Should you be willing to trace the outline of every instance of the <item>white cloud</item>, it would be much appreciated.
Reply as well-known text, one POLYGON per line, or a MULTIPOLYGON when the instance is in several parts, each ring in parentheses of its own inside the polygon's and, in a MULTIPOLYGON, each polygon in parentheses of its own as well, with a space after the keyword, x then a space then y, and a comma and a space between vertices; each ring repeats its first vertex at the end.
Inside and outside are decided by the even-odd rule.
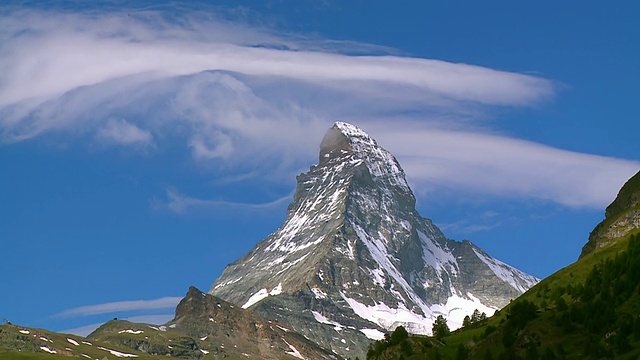
POLYGON ((149 300, 125 301, 107 303, 80 307, 67 310, 53 316, 55 317, 68 318, 120 312, 138 310, 175 308, 182 298, 180 297, 164 297, 159 299, 149 300))
MULTIPOLYGON (((436 60, 396 56, 344 55, 345 44, 318 39, 295 38, 252 26, 234 24, 203 12, 181 11, 171 16, 161 12, 141 11, 96 13, 12 10, 0 15, 0 127, 0 141, 11 142, 42 136, 55 129, 112 144, 163 147, 163 141, 181 142, 197 162, 223 169, 229 179, 245 173, 271 181, 289 180, 316 159, 318 145, 325 131, 336 120, 352 121, 379 139, 381 143, 399 157, 415 190, 447 188, 511 197, 542 199, 571 206, 601 208, 614 197, 618 187, 640 167, 637 162, 576 153, 483 131, 442 130, 442 123, 459 123, 480 117, 495 106, 536 106, 555 95, 555 82, 534 76, 436 60), (395 115, 413 113, 401 122, 392 121, 395 115), (434 120, 434 114, 446 114, 446 120, 434 120)), ((169 209, 230 207, 231 203, 198 199, 169 194, 169 209)), ((361 50, 376 49, 365 44, 348 44, 361 50)))
POLYGON ((130 123, 123 119, 117 120, 110 120, 103 126, 97 130, 97 135, 100 139, 110 143, 121 145, 151 145, 153 141, 153 135, 148 131, 141 129, 135 125, 130 123))
MULTIPOLYGON (((204 24, 192 14, 184 14, 185 23, 189 25, 198 24, 195 29, 175 23, 159 28, 146 21, 137 20, 120 13, 91 16, 84 14, 69 14, 30 12, 7 13, 0 21, 8 26, 1 39, 4 43, 0 64, 4 70, 0 76, 0 107, 30 101, 42 102, 57 97, 73 89, 138 74, 152 74, 156 78, 193 74, 208 70, 230 71, 251 76, 273 76, 336 87, 366 85, 380 96, 394 98, 395 92, 384 91, 388 85, 409 87, 420 97, 434 95, 455 100, 497 105, 529 105, 553 94, 553 86, 550 81, 527 75, 494 70, 471 65, 450 63, 436 60, 390 56, 350 56, 337 53, 288 48, 289 42, 283 38, 269 38, 278 48, 249 46, 263 44, 265 36, 256 36, 253 43, 235 42, 239 37, 226 39, 205 37, 206 32, 221 28, 221 22, 210 19, 204 24)), ((240 33, 248 30, 236 29, 240 33)))
MULTIPOLYGON (((28 108, 56 98, 74 89, 141 74, 156 78, 188 75, 210 70, 227 71, 258 77, 274 77, 311 83, 336 89, 365 88, 370 96, 397 99, 397 92, 388 90, 389 86, 411 88, 416 100, 434 97, 496 105, 526 105, 540 101, 553 93, 553 86, 550 81, 532 76, 495 70, 464 64, 456 64, 435 60, 389 56, 351 56, 338 53, 306 50, 285 38, 263 35, 248 27, 233 26, 215 19, 200 19, 193 13, 184 14, 179 22, 169 23, 162 20, 162 14, 146 12, 141 16, 128 16, 124 13, 109 13, 98 15, 27 11, 7 12, 0 20, 4 28, 0 35, 3 53, 0 64, 4 70, 0 76, 0 106, 19 106, 28 108), (148 19, 161 21, 161 27, 148 19), (221 32, 223 37, 214 35, 221 32)), ((12 122, 20 120, 19 114, 13 114, 12 122)))
POLYGON ((59 331, 59 333, 67 334, 71 334, 84 337, 88 336, 90 334, 102 325, 105 323, 94 323, 92 324, 86 325, 79 327, 63 330, 59 331))
POLYGON ((432 190, 444 188, 508 197, 531 198, 559 203, 568 206, 601 209, 611 202, 624 182, 640 170, 640 162, 567 151, 533 142, 487 133, 446 130, 405 123, 392 128, 382 127, 378 124, 371 124, 371 133, 375 133, 380 143, 396 155, 406 172, 414 188, 432 190))
POLYGON ((484 231, 487 231, 503 225, 507 217, 504 215, 494 211, 486 211, 479 214, 474 214, 474 217, 463 218, 453 223, 445 223, 437 224, 440 229, 446 232, 451 231, 460 234, 467 234, 484 231))
POLYGON ((284 204, 292 200, 292 196, 290 195, 265 203, 248 203, 232 202, 220 200, 209 200, 183 196, 172 190, 167 190, 167 202, 160 204, 160 206, 176 213, 183 213, 191 209, 223 209, 225 210, 234 209, 253 210, 268 209, 284 204))
MULTIPOLYGON (((124 318, 129 321, 136 323, 142 323, 156 325, 160 325, 164 324, 173 319, 174 316, 169 314, 160 314, 156 315, 147 315, 124 318)), ((65 330, 59 331, 59 333, 67 334, 71 334, 84 337, 88 336, 90 334, 105 323, 94 323, 87 325, 83 326, 65 330)))

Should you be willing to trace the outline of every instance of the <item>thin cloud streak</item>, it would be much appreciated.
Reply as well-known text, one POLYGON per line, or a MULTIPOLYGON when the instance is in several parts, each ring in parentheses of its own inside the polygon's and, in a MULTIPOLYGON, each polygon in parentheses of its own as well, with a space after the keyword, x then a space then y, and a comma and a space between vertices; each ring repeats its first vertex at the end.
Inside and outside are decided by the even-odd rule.
MULTIPOLYGON (((135 323, 142 323, 154 325, 160 325, 164 324, 173 319, 174 315, 164 314, 160 314, 156 315, 147 315, 124 318, 129 321, 135 323)), ((90 334, 105 323, 94 323, 91 324, 75 328, 59 331, 59 333, 67 334, 71 334, 84 337, 88 336, 90 334)))
POLYGON ((110 120, 102 127, 97 132, 97 136, 108 143, 119 145, 132 145, 137 144, 143 146, 148 146, 153 144, 153 136, 149 131, 141 129, 134 124, 132 124, 123 119, 119 120, 110 120))
POLYGON ((66 334, 70 334, 85 337, 92 333, 94 331, 102 325, 105 323, 94 323, 92 324, 86 325, 79 327, 63 330, 59 331, 59 333, 66 334))
POLYGON ((621 185, 640 169, 640 162, 568 151, 524 140, 491 134, 426 128, 409 124, 392 128, 376 129, 380 143, 390 149, 399 159, 415 188, 436 190, 440 188, 458 189, 502 197, 531 198, 559 203, 569 207, 601 209, 612 201, 621 185))
POLYGON ((192 209, 216 209, 214 210, 227 209, 253 210, 268 209, 279 206, 292 200, 292 196, 288 195, 267 203, 248 203, 232 202, 220 200, 209 200, 183 196, 172 190, 166 190, 166 193, 168 200, 159 206, 176 213, 184 213, 192 209))
POLYGON ((72 309, 66 310, 53 316, 57 318, 64 318, 81 317, 93 315, 104 314, 126 311, 141 310, 158 309, 175 308, 182 298, 183 297, 165 297, 152 300, 122 301, 80 307, 72 309))
POLYGON ((445 232, 453 232, 459 234, 467 235, 473 233, 492 230, 503 225, 507 218, 499 213, 492 211, 487 211, 471 218, 463 218, 462 220, 451 223, 441 223, 436 225, 445 232))

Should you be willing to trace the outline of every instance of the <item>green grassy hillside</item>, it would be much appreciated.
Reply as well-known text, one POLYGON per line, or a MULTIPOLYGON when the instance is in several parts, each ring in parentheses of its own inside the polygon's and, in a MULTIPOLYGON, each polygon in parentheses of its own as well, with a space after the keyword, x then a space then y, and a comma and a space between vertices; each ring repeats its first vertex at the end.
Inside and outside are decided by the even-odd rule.
POLYGON ((0 325, 0 359, 40 359, 47 360, 66 359, 73 357, 88 359, 100 359, 133 358, 142 360, 153 359, 160 359, 144 353, 101 342, 97 342, 80 336, 57 333, 41 329, 35 329, 9 324, 0 325))
MULTIPOLYGON (((165 328, 119 320, 112 320, 101 327, 101 339, 93 337, 87 338, 74 335, 57 333, 42 329, 36 329, 10 324, 0 325, 0 360, 59 360, 72 358, 99 360, 129 359, 142 360, 155 360, 171 358, 194 359, 202 360, 223 358, 227 360, 246 360, 248 356, 242 356, 239 352, 219 353, 214 348, 210 351, 201 351, 202 342, 165 328)), ((284 353, 279 359, 286 360, 291 360, 296 358, 284 353)))
POLYGON ((633 233, 611 246, 592 253, 544 280, 485 322, 473 324, 439 340, 433 339, 409 338, 403 343, 390 344, 390 339, 377 343, 372 349, 384 342, 389 346, 381 353, 370 352, 369 359, 597 359, 605 358, 636 359, 640 356, 640 235, 633 233))

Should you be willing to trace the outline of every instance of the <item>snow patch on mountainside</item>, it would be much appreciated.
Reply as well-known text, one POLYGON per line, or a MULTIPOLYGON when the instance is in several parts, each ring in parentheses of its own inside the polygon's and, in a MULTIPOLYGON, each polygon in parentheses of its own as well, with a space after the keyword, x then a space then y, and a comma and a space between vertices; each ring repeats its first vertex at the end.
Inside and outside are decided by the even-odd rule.
POLYGON ((384 339, 385 335, 386 334, 376 329, 362 328, 364 329, 360 329, 360 333, 361 332, 368 338, 372 340, 380 340, 384 339))
MULTIPOLYGON (((361 241, 365 244, 374 260, 384 269, 386 273, 396 281, 410 298, 413 303, 419 306, 425 313, 428 311, 428 307, 420 297, 415 292, 402 276, 396 267, 392 264, 386 247, 382 240, 370 237, 358 224, 352 224, 355 231, 361 241)), ((393 293, 401 302, 405 301, 399 293, 393 293)), ((377 280, 384 284, 383 279, 378 278, 377 280)))
POLYGON ((483 312, 491 317, 498 308, 486 306, 477 298, 468 292, 466 298, 454 294, 448 298, 446 304, 435 304, 430 306, 425 313, 431 315, 427 317, 415 313, 406 308, 402 303, 397 303, 397 308, 393 308, 384 303, 376 303, 372 306, 368 306, 348 297, 342 292, 340 292, 341 297, 346 301, 356 314, 362 318, 370 321, 389 331, 393 331, 396 327, 402 325, 411 333, 427 335, 431 335, 431 330, 434 320, 437 315, 442 315, 446 317, 448 322, 449 327, 453 330, 461 327, 463 322, 464 317, 472 314, 476 310, 483 312))
POLYGON ((56 354, 58 352, 55 350, 51 349, 46 346, 40 346, 40 349, 48 353, 52 354, 56 354))
POLYGON ((98 346, 97 348, 101 350, 106 351, 115 356, 121 358, 133 358, 138 357, 138 355, 126 353, 124 353, 114 350, 98 346))
POLYGON ((316 311, 312 311, 312 313, 316 321, 323 324, 332 325, 336 331, 341 331, 345 326, 341 324, 334 321, 329 320, 329 319, 316 311))
POLYGON ((431 330, 432 320, 408 310, 402 303, 398 303, 398 307, 394 309, 383 303, 377 303, 372 306, 368 306, 348 297, 342 292, 340 292, 341 297, 344 299, 357 315, 376 324, 389 331, 393 330, 398 326, 402 325, 411 333, 418 334, 431 335, 431 330))
POLYGON ((305 360, 305 358, 294 346, 290 344, 283 338, 282 340, 288 345, 291 350, 290 352, 287 352, 287 354, 300 359, 305 360))
POLYGON ((491 317, 498 308, 486 306, 477 298, 470 293, 467 293, 467 298, 459 296, 455 294, 448 298, 446 304, 437 304, 432 306, 432 310, 434 314, 442 314, 447 320, 448 326, 453 330, 461 327, 465 316, 469 316, 476 310, 491 317))
POLYGON ((282 285, 280 282, 279 285, 273 289, 269 292, 266 288, 261 289, 256 293, 252 295, 244 305, 242 305, 242 309, 246 309, 250 307, 261 300, 269 296, 273 296, 278 295, 282 293, 282 285))
POLYGON ((313 292, 316 299, 323 299, 327 298, 327 294, 317 287, 314 287, 310 289, 313 292))
POLYGON ((441 272, 451 271, 453 276, 457 275, 459 266, 454 256, 449 249, 445 250, 424 233, 418 230, 418 235, 423 245, 423 258, 426 264, 434 268, 440 276, 441 272))

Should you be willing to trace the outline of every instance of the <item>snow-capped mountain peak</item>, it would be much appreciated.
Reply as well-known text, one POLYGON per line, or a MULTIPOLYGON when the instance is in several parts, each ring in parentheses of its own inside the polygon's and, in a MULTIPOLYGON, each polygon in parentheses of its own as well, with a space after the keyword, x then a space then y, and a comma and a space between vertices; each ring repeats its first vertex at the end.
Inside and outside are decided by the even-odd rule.
POLYGON ((319 164, 297 177, 298 184, 284 224, 243 257, 227 267, 211 288, 210 293, 288 324, 298 332, 346 357, 362 356, 369 340, 365 337, 403 325, 412 333, 429 334, 434 317, 441 314, 448 318, 450 327, 458 327, 465 316, 477 309, 490 315, 537 282, 537 279, 494 259, 471 243, 448 240, 430 220, 420 216, 415 208, 415 198, 406 181, 404 172, 395 157, 357 126, 338 121, 326 134, 320 146, 319 164), (292 316, 293 308, 299 312, 292 316))
POLYGON ((320 147, 320 166, 337 157, 349 157, 362 160, 368 168, 371 175, 378 180, 386 179, 391 184, 400 187, 406 191, 411 192, 405 178, 404 172, 395 158, 391 153, 379 146, 375 140, 357 126, 343 122, 336 122, 332 128, 331 127, 322 140, 320 147))

